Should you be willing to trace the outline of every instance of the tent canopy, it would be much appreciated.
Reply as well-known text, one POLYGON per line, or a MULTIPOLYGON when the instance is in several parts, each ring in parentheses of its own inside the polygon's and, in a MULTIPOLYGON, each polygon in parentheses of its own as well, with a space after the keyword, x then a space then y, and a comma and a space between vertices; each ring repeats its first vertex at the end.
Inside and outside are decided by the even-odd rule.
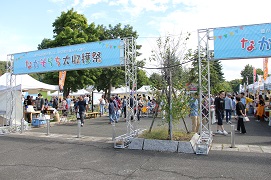
MULTIPOLYGON (((77 92, 73 92, 69 93, 69 95, 74 96, 78 96, 82 95, 91 94, 90 92, 84 89, 80 89, 82 90, 78 90, 77 92)), ((58 91, 53 92, 55 93, 49 93, 46 95, 51 96, 58 96, 58 91)), ((63 96, 63 93, 59 93, 60 96, 63 96)))
POLYGON ((151 85, 144 85, 136 91, 138 92, 137 93, 148 94, 152 93, 151 94, 154 92, 152 91, 156 89, 155 88, 150 86, 151 85))
POLYGON ((121 94, 125 94, 130 92, 130 88, 127 86, 128 87, 123 86, 125 87, 121 87, 116 89, 112 91, 111 90, 111 94, 115 94, 113 95, 119 94, 117 95, 121 94))
POLYGON ((12 86, 16 86, 21 85, 21 90, 24 91, 28 91, 32 93, 36 93, 40 91, 44 91, 57 90, 59 89, 57 85, 50 85, 39 81, 26 74, 22 75, 11 75, 12 74, 10 73, 4 73, 0 78, 0 86, 2 86, 2 88, 6 86, 6 83, 7 79, 11 79, 11 76, 14 80, 15 78, 15 82, 11 83, 12 86))

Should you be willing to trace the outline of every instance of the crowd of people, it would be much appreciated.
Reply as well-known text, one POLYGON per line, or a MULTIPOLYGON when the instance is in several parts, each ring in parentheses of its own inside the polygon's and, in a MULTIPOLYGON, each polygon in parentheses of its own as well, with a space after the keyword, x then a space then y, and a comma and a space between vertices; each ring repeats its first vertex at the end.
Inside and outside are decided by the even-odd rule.
POLYGON ((247 133, 244 122, 244 119, 249 113, 255 116, 258 122, 262 121, 268 118, 266 114, 265 109, 271 107, 270 105, 271 99, 270 101, 267 95, 257 95, 253 96, 246 92, 246 93, 243 92, 239 94, 235 94, 227 93, 224 91, 220 91, 218 95, 214 97, 215 96, 210 96, 210 102, 206 96, 202 96, 203 102, 199 103, 199 98, 197 92, 191 96, 190 107, 190 115, 192 122, 192 131, 198 133, 199 133, 200 120, 199 119, 199 105, 202 104, 202 123, 206 123, 205 119, 208 119, 209 113, 208 111, 210 107, 206 103, 210 103, 211 108, 214 107, 214 111, 217 124, 217 129, 216 134, 222 134, 227 135, 228 133, 224 128, 223 123, 224 119, 226 124, 231 124, 233 119, 237 120, 237 127, 236 131, 243 134, 247 133))
MULTIPOLYGON (((127 119, 127 110, 129 109, 134 112, 134 116, 131 116, 131 120, 134 120, 136 117, 139 122, 142 115, 142 108, 144 107, 147 109, 148 113, 152 113, 155 111, 155 107, 157 107, 157 105, 155 99, 150 100, 152 99, 148 96, 147 98, 145 95, 141 96, 142 95, 135 96, 132 98, 124 96, 121 98, 117 95, 112 95, 109 100, 110 101, 105 100, 106 104, 105 106, 101 105, 101 108, 105 108, 104 109, 100 109, 102 114, 103 111, 107 111, 106 109, 108 109, 109 115, 109 124, 111 124, 115 122, 118 123, 121 117, 123 116, 125 122, 127 119), (129 107, 126 106, 129 104, 129 107)), ((100 102, 102 102, 104 97, 100 98, 100 102)))
MULTIPOLYGON (((145 107, 149 113, 153 113, 155 111, 155 107, 157 107, 155 99, 151 99, 150 97, 144 95, 138 95, 131 98, 124 96, 122 98, 118 95, 112 95, 108 100, 103 94, 99 100, 99 110, 101 114, 108 113, 109 115, 109 124, 114 123, 112 122, 118 123, 122 116, 125 122, 127 119, 127 112, 128 108, 133 109, 135 117, 131 116, 131 120, 135 119, 140 120, 143 113, 141 108, 145 107), (128 103, 130 107, 126 107, 128 103)), ((37 98, 33 99, 33 96, 28 95, 24 102, 25 108, 31 104, 37 111, 41 111, 43 114, 47 112, 48 108, 53 108, 57 110, 62 112, 62 116, 67 116, 69 113, 77 115, 77 119, 81 119, 81 126, 85 125, 84 124, 84 120, 86 115, 86 112, 90 111, 91 107, 91 98, 87 95, 82 95, 76 98, 72 99, 69 95, 63 98, 59 98, 59 100, 57 96, 52 96, 50 100, 43 98, 41 94, 39 93, 37 98)))
MULTIPOLYGON (((216 133, 226 135, 229 133, 224 129, 223 122, 230 125, 233 119, 237 121, 237 131, 243 134, 247 132, 245 127, 244 120, 248 113, 255 115, 257 123, 267 118, 265 111, 265 107, 271 108, 269 99, 267 95, 257 95, 253 96, 243 92, 239 94, 226 93, 225 91, 221 91, 215 96, 210 95, 210 100, 208 100, 208 96, 202 96, 202 102, 199 102, 199 97, 197 93, 192 94, 189 106, 190 106, 190 115, 192 122, 192 132, 199 133, 200 124, 199 111, 199 106, 202 106, 202 123, 205 124, 209 121, 209 107, 213 108, 217 125, 217 129, 216 133)), ((125 122, 127 119, 127 110, 133 111, 135 115, 130 117, 132 121, 135 119, 140 120, 143 113, 142 108, 145 108, 149 114, 159 110, 155 99, 144 95, 145 94, 135 96, 132 98, 124 96, 122 98, 117 95, 112 95, 108 100, 103 94, 99 100, 99 110, 101 114, 108 113, 109 120, 108 124, 118 123, 122 116, 125 122)), ((37 110, 44 114, 49 107, 62 111, 62 115, 66 116, 70 113, 77 113, 77 119, 81 119, 81 126, 84 126, 84 119, 87 111, 91 110, 91 99, 88 94, 73 99, 69 96, 58 99, 58 97, 53 96, 50 101, 46 98, 44 99, 40 93, 36 99, 28 95, 24 102, 25 107, 31 105, 37 110)), ((28 121, 31 118, 27 117, 28 121)))

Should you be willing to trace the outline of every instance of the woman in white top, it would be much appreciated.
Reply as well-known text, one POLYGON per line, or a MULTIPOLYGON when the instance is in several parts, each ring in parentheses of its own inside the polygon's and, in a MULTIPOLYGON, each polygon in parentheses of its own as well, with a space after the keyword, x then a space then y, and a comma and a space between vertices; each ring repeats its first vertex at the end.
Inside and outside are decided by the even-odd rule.
POLYGON ((101 99, 99 99, 100 103, 100 112, 102 116, 104 113, 104 109, 105 103, 104 94, 103 96, 102 94, 101 99))

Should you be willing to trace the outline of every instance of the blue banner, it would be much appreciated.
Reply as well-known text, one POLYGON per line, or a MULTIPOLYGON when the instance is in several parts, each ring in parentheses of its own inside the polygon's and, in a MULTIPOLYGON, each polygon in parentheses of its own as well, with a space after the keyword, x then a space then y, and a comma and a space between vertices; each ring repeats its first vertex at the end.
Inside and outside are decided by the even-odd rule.
POLYGON ((13 74, 25 74, 46 72, 57 71, 64 71, 84 69, 91 68, 96 68, 114 66, 119 66, 123 64, 124 60, 124 45, 122 40, 118 39, 113 39, 115 40, 110 40, 80 44, 40 50, 28 52, 14 54, 13 74))
POLYGON ((254 58, 271 57, 271 23, 266 24, 250 25, 230 27, 218 28, 214 28, 214 59, 218 60, 227 59, 243 59, 254 58))

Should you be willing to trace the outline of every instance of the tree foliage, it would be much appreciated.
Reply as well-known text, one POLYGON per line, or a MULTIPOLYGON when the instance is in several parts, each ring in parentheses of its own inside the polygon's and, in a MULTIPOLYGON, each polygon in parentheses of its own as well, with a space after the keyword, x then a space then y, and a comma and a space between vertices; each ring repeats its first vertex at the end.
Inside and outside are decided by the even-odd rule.
MULTIPOLYGON (((210 85, 211 93, 214 94, 218 93, 219 92, 218 90, 219 84, 223 83, 225 80, 223 71, 222 66, 220 61, 209 61, 210 81, 210 85)), ((188 82, 198 84, 199 71, 199 67, 198 58, 199 58, 198 54, 198 49, 193 51, 191 50, 189 50, 185 57, 189 60, 192 61, 191 66, 191 67, 188 73, 189 75, 188 82)), ((200 53, 202 66, 207 66, 207 57, 203 50, 201 50, 200 53)), ((207 69, 204 71, 202 71, 203 75, 203 76, 207 76, 207 69)), ((202 83, 208 83, 203 81, 202 81, 202 83)), ((202 92, 205 93, 207 92, 202 92)))
POLYGON ((263 70, 259 68, 256 69, 256 74, 259 75, 263 75, 263 70))
POLYGON ((242 81, 241 79, 236 79, 234 80, 233 80, 229 82, 231 86, 232 90, 232 92, 236 92, 234 93, 239 92, 239 87, 242 81))
POLYGON ((6 63, 8 63, 4 61, 0 61, 0 75, 4 75, 2 74, 6 73, 6 63))
MULTIPOLYGON (((233 92, 233 91, 232 87, 230 83, 226 81, 222 81, 224 82, 218 83, 214 86, 214 92, 219 92, 223 90, 223 91, 227 92, 231 92, 229 93, 233 92)), ((216 94, 218 93, 214 93, 216 94)))
POLYGON ((163 80, 162 75, 157 73, 153 73, 153 75, 152 73, 149 79, 151 84, 151 85, 157 89, 161 90, 163 87, 163 80))
POLYGON ((242 82, 240 83, 244 84, 245 82, 245 84, 249 83, 247 84, 252 84, 253 82, 253 69, 252 65, 247 64, 243 70, 242 70, 240 74, 241 74, 242 80, 242 82))
POLYGON ((138 69, 137 72, 137 88, 139 88, 143 86, 144 85, 150 85, 150 81, 148 77, 149 76, 147 76, 145 71, 141 69, 138 69))
POLYGON ((188 96, 183 96, 184 92, 177 94, 176 89, 180 90, 184 88, 185 84, 182 79, 183 74, 183 70, 181 65, 184 61, 182 51, 185 47, 185 44, 188 37, 183 38, 181 35, 179 38, 174 39, 169 36, 162 38, 157 39, 157 49, 152 52, 151 60, 159 63, 161 67, 162 83, 160 81, 160 78, 158 74, 154 74, 151 78, 153 83, 156 83, 157 86, 160 86, 160 82, 161 83, 162 94, 157 97, 157 101, 162 103, 162 108, 165 112, 165 123, 168 123, 168 131, 169 139, 172 139, 173 129, 172 131, 172 126, 175 122, 179 122, 180 118, 183 118, 188 115, 187 111, 183 111, 188 108, 183 107, 188 104, 186 97, 188 96))

